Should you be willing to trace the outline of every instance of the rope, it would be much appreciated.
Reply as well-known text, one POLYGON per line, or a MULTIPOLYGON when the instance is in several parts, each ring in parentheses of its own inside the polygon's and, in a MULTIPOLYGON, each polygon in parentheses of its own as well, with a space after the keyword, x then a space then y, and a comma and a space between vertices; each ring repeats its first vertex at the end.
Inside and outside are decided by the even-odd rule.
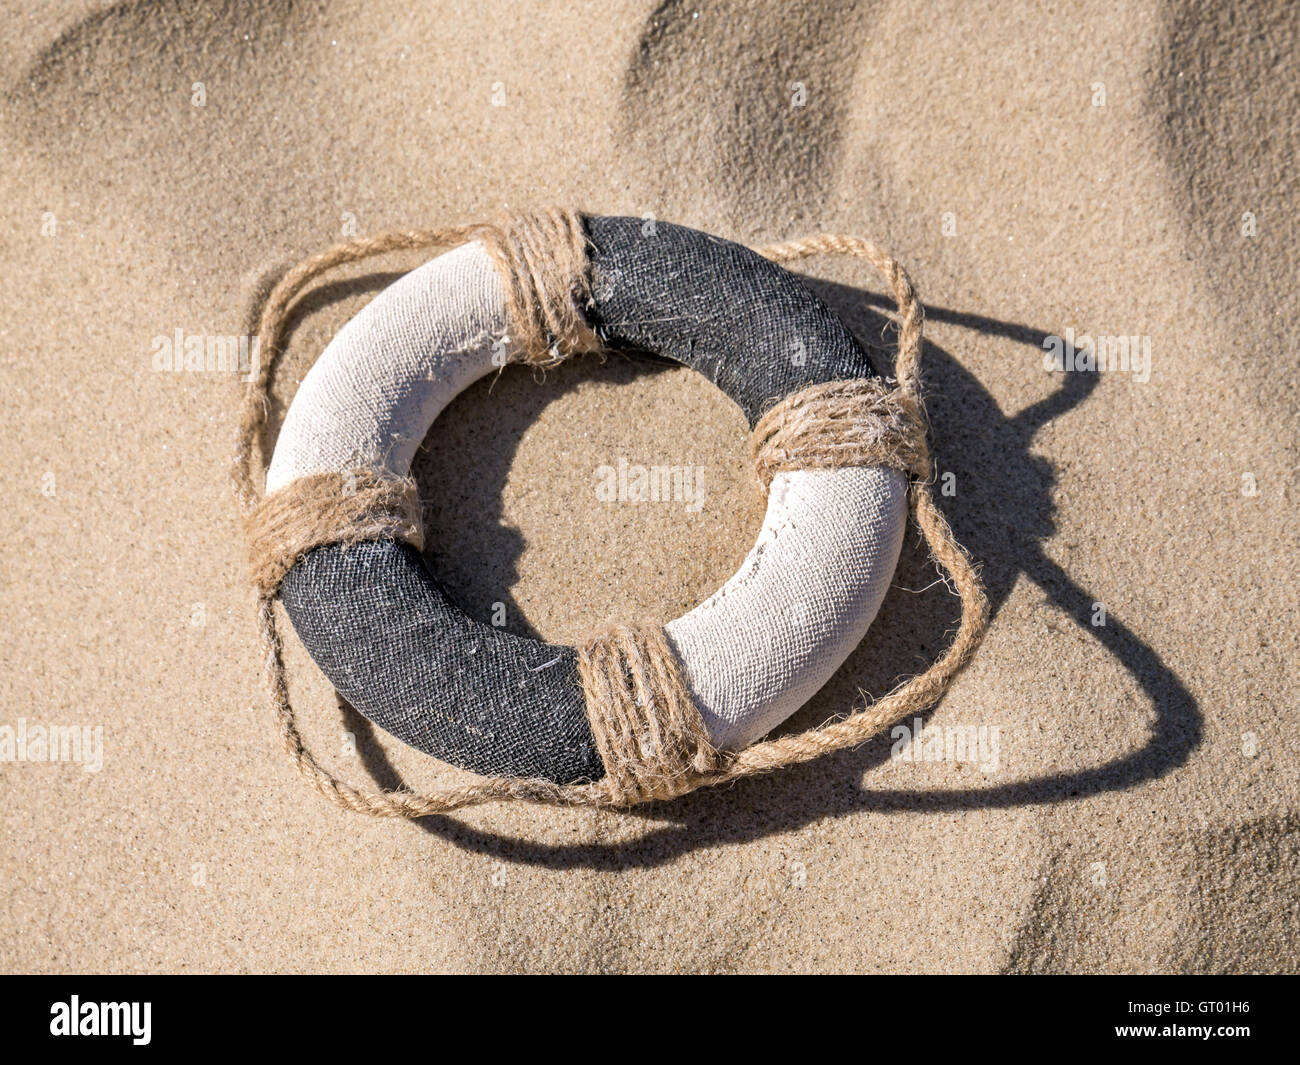
POLYGON ((622 801, 640 802, 659 797, 672 797, 681 779, 716 771, 726 758, 712 747, 704 724, 687 687, 678 662, 661 627, 630 628, 621 625, 579 647, 578 666, 594 736, 609 785, 622 801))
MULTIPOLYGON (((867 260, 888 282, 899 312, 899 342, 893 390, 837 383, 815 386, 785 400, 761 419, 754 440, 761 481, 799 461, 817 465, 884 464, 911 473, 910 510, 934 560, 949 575, 961 598, 962 618, 951 644, 930 667, 864 709, 803 732, 755 744, 735 754, 720 754, 710 746, 675 657, 659 629, 618 628, 579 649, 580 668, 592 726, 607 772, 598 782, 563 785, 540 779, 475 777, 421 795, 405 790, 381 792, 357 788, 334 777, 305 747, 291 706, 271 590, 260 583, 257 616, 269 698, 287 755, 308 784, 339 807, 379 817, 415 818, 494 801, 513 800, 552 804, 622 806, 663 799, 807 761, 863 743, 901 719, 923 711, 939 699, 976 650, 987 625, 988 605, 977 571, 933 501, 920 378, 923 312, 908 274, 893 258, 870 242, 836 233, 756 249, 766 258, 782 264, 823 252, 867 260), (836 446, 846 427, 880 421, 849 437, 848 446, 836 446)), ((482 238, 508 285, 512 321, 526 361, 555 361, 594 343, 573 318, 590 296, 580 215, 557 210, 492 225, 397 231, 343 243, 298 264, 270 292, 258 326, 263 362, 245 397, 232 473, 237 496, 246 513, 259 506, 253 463, 265 427, 269 384, 284 323, 295 297, 320 275, 336 267, 395 250, 452 246, 482 238)))
POLYGON ((385 477, 370 470, 358 470, 345 473, 325 473, 301 477, 266 497, 246 514, 244 523, 253 582, 262 594, 273 596, 285 575, 303 556, 316 547, 336 543, 352 544, 390 538, 423 550, 422 513, 414 480, 385 477))
POLYGON ((923 415, 909 393, 875 378, 822 383, 807 387, 779 402, 758 421, 750 440, 757 476, 765 492, 777 471, 881 465, 905 470, 917 476, 928 477, 929 461, 923 415))
POLYGON ((572 210, 554 208, 545 211, 510 215, 480 230, 478 234, 506 283, 508 316, 516 333, 515 344, 525 363, 551 367, 573 355, 599 350, 600 340, 587 322, 583 309, 592 303, 588 264, 586 231, 581 216, 572 210))

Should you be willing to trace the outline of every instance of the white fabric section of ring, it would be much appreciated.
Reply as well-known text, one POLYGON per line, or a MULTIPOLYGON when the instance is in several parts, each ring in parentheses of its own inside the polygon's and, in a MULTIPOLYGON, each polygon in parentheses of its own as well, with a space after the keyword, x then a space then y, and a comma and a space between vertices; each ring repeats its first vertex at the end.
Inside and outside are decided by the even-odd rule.
POLYGON ((500 367, 492 362, 494 349, 507 335, 506 293, 500 277, 480 242, 471 243, 447 252, 394 282, 340 329, 302 381, 284 421, 267 475, 268 494, 305 475, 371 468, 406 477, 419 446, 438 415, 459 392, 500 367))
MULTIPOLYGON (((907 523, 907 478, 897 471, 874 467, 784 472, 773 478, 762 530, 740 569, 712 597, 666 627, 714 745, 736 751, 754 742, 794 713, 825 684, 866 634, 892 579, 907 523)), ((391 285, 339 331, 304 379, 285 419, 266 478, 270 493, 305 475, 369 468, 405 478, 419 446, 438 415, 461 390, 497 369, 508 327, 504 285, 483 246, 475 241, 439 256, 391 285)))

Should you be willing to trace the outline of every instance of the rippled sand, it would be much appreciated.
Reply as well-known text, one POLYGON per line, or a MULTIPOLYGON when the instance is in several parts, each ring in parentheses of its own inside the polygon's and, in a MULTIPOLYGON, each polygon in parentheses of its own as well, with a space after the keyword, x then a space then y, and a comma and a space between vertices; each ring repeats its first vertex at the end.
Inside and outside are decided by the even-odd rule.
MULTIPOLYGON (((1035 5, 682 3, 585 3, 546 17, 500 1, 411 12, 405 3, 236 4, 56 3, 7 18, 0 197, 3 468, 0 724, 102 727, 103 766, 0 764, 5 970, 1270 971, 1297 969, 1297 676, 1296 361, 1300 22, 1285 2, 1085 4, 1068 19, 1035 5), (928 377, 937 462, 956 490, 940 502, 983 568, 996 611, 985 647, 926 725, 997 735, 997 763, 891 759, 891 742, 633 814, 496 807, 412 827, 339 813, 302 788, 280 753, 263 703, 242 546, 227 480, 240 387, 234 374, 154 371, 155 336, 243 333, 260 283, 345 232, 466 221, 498 207, 550 202, 678 221, 749 243, 833 229, 872 236, 910 265, 929 309, 928 377), (1048 373, 1043 343, 1083 334, 1149 343, 1151 373, 1048 373)), ((432 433, 421 465, 433 571, 480 618, 504 601, 513 630, 570 642, 618 616, 674 616, 710 594, 742 559, 761 519, 738 410, 697 376, 617 360, 568 366, 539 382, 521 370, 467 392, 432 433), (591 470, 618 458, 705 465, 712 489, 704 508, 597 506, 591 470)), ((812 724, 924 667, 954 622, 957 608, 911 538, 880 618, 861 648, 795 723, 812 724)), ((350 718, 292 638, 289 658, 309 740, 350 779, 428 783, 439 769, 350 718)), ((325 285, 307 299, 277 381, 283 403, 330 335, 413 258, 397 257, 325 285)), ((880 285, 849 266, 813 261, 818 288, 888 363, 880 285)))

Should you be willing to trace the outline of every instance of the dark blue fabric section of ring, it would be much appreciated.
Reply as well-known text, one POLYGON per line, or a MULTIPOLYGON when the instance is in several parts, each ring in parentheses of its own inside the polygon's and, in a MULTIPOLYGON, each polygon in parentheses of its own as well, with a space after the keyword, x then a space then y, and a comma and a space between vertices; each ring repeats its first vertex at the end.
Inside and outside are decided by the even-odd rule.
POLYGON ((488 775, 538 776, 564 783, 604 775, 586 716, 574 649, 517 636, 469 618, 442 590, 413 548, 387 540, 347 546, 333 545, 313 550, 287 573, 279 595, 298 636, 339 693, 371 721, 408 744, 457 766, 488 775))
POLYGON ((858 343, 824 303, 792 274, 741 245, 675 224, 624 217, 589 217, 594 308, 589 320, 609 345, 660 355, 700 371, 741 407, 752 428, 765 411, 785 397, 812 384, 874 376, 872 367, 858 343))
MULTIPOLYGON (((288 572, 278 593, 299 638, 338 692, 371 721, 405 742, 444 761, 481 774, 540 777, 561 783, 600 778, 604 771, 587 721, 575 650, 513 635, 470 618, 447 596, 412 547, 381 541, 349 546, 334 545, 313 550, 288 572)), ((633 218, 589 217, 594 297, 591 321, 610 346, 664 356, 703 372, 740 406, 752 426, 767 407, 809 384, 873 375, 867 357, 842 324, 796 277, 743 247, 685 227, 633 218)))

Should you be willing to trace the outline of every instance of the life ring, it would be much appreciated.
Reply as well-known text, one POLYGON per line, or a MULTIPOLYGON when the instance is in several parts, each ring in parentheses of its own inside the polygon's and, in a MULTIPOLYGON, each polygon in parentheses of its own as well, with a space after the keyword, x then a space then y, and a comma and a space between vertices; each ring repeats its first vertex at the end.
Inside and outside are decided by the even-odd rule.
MULTIPOLYGON (((394 538, 318 546, 293 563, 281 580, 278 595, 304 647, 341 695, 376 725, 429 755, 480 774, 571 783, 598 780, 605 772, 587 717, 575 649, 521 637, 473 620, 441 589, 415 548, 394 538)), ((908 476, 884 465, 782 470, 771 479, 767 510, 757 542, 735 575, 703 603, 663 628, 712 743, 721 751, 741 751, 789 717, 831 677, 870 627, 893 576, 908 517, 908 476)), ((813 385, 874 378, 869 359, 847 329, 795 275, 740 245, 682 226, 633 218, 584 216, 592 285, 586 319, 601 344, 666 357, 703 373, 740 407, 752 430, 767 410, 813 385)), ((281 428, 267 476, 268 497, 311 475, 371 471, 379 477, 403 478, 432 423, 460 391, 518 355, 510 330, 507 283, 483 244, 472 239, 410 272, 376 297, 336 335, 303 380, 281 428)))

